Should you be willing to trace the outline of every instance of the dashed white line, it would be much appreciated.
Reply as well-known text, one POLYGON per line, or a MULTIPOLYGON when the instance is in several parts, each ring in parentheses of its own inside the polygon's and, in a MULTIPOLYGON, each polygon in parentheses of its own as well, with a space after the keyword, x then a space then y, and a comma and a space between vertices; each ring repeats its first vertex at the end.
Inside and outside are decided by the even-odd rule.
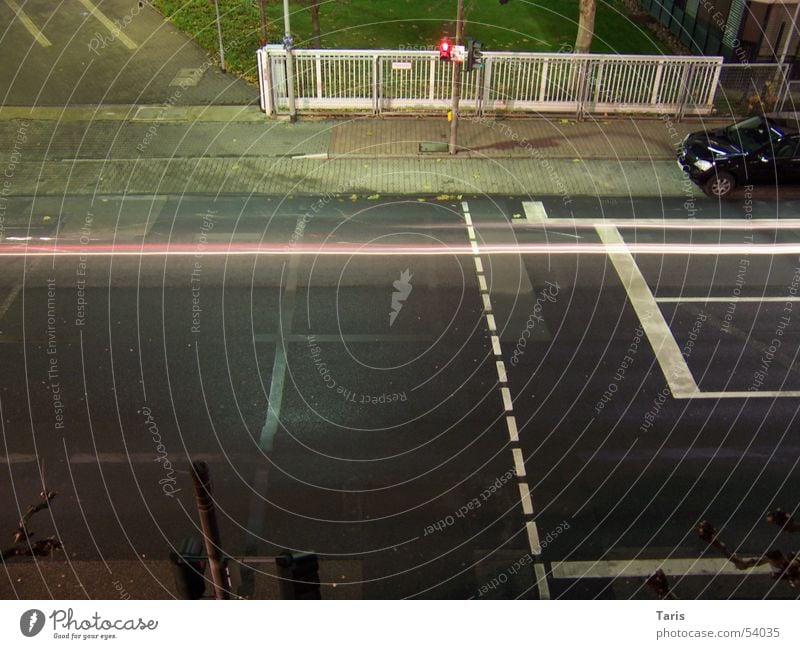
POLYGON ((474 260, 477 272, 479 273, 483 273, 484 272, 482 262, 480 258, 481 257, 475 257, 474 260))
POLYGON ((524 458, 521 449, 517 448, 513 448, 512 451, 514 461, 516 476, 520 478, 526 477, 526 472, 524 464, 524 458))
POLYGON ((498 378, 501 383, 508 383, 506 369, 503 361, 499 359, 496 363, 498 378))
POLYGON ((509 435, 510 441, 514 443, 518 443, 519 441, 518 430, 515 417, 513 416, 506 416, 506 422, 509 435))
POLYGON ((471 226, 467 226, 467 231, 468 237, 471 241, 476 239, 475 231, 473 227, 471 226))
POLYGON ((493 335, 491 338, 491 342, 493 350, 494 355, 501 356, 502 353, 500 344, 499 337, 493 335))
POLYGON ((524 514, 529 516, 533 516, 533 508, 529 485, 525 482, 519 482, 520 497, 524 514))
POLYGON ((485 277, 482 273, 478 275, 479 289, 484 292, 488 290, 486 282, 485 277))
POLYGON ((500 389, 504 405, 506 411, 513 411, 513 404, 510 391, 508 387, 503 387, 500 389))
POLYGON ((482 294, 482 299, 485 311, 492 311, 492 307, 490 298, 487 292, 482 294))
POLYGON ((534 567, 537 582, 536 584, 539 590, 540 599, 549 600, 550 596, 549 585, 547 581, 547 577, 545 572, 544 567, 541 563, 537 562, 534 567))
POLYGON ((487 325, 489 329, 492 333, 496 332, 497 330, 496 322, 494 316, 490 313, 486 314, 487 324, 487 325))
POLYGON ((539 539, 538 528, 535 521, 526 521, 526 527, 531 553, 535 556, 540 556, 542 552, 540 540, 539 539))
POLYGON ((530 222, 546 222, 548 219, 545 209, 541 201, 532 201, 528 202, 523 202, 522 205, 526 216, 526 220, 530 222))

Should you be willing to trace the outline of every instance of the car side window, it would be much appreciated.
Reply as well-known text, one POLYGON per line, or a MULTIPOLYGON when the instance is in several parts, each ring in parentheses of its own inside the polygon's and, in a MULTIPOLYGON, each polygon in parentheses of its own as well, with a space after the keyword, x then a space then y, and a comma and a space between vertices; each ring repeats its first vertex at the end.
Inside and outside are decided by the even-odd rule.
POLYGON ((798 138, 791 138, 783 141, 775 148, 775 157, 785 159, 795 157, 798 144, 798 138))

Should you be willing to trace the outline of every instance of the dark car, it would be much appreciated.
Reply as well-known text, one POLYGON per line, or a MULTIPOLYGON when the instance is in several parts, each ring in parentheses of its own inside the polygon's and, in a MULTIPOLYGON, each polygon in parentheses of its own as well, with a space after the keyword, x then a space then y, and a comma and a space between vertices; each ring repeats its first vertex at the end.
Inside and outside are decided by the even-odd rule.
POLYGON ((766 184, 775 185, 800 184, 800 136, 796 123, 776 116, 764 115, 751 117, 733 125, 715 130, 690 133, 684 140, 678 150, 678 164, 707 195, 720 198, 729 194, 736 186, 766 184))

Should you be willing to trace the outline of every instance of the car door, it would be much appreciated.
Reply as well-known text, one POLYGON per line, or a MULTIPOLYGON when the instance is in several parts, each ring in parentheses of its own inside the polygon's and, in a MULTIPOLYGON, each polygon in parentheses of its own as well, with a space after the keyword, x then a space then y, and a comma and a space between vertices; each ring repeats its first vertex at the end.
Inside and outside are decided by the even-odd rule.
POLYGON ((798 145, 800 141, 797 136, 788 136, 775 143, 763 147, 757 152, 747 157, 747 181, 752 184, 773 185, 777 184, 784 185, 800 183, 800 158, 798 158, 798 145))

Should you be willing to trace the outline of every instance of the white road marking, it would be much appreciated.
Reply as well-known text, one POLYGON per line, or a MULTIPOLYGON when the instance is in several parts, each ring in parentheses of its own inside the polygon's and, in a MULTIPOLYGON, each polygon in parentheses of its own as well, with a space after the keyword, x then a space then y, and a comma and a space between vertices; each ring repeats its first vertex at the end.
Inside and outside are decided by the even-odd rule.
POLYGON ((22 284, 15 284, 10 292, 0 306, 0 322, 2 320, 9 309, 18 295, 22 287, 22 284))
POLYGON ((794 390, 772 391, 760 391, 699 391, 690 395, 684 395, 676 398, 693 399, 712 399, 735 398, 761 398, 800 397, 800 391, 794 390))
POLYGON ((518 431, 515 417, 512 415, 506 417, 506 422, 510 440, 511 442, 518 443, 519 441, 518 431))
POLYGON ((474 260, 477 272, 479 273, 483 273, 483 266, 480 257, 475 257, 474 260))
POLYGON ((464 215, 465 221, 468 226, 472 226, 473 222, 472 224, 471 214, 470 216, 469 212, 465 212, 464 215))
POLYGON ((548 221, 548 217, 545 209, 541 201, 531 201, 527 202, 523 202, 522 205, 528 222, 533 222, 542 223, 548 221))
POLYGON ((686 575, 708 576, 719 575, 735 575, 744 576, 750 573, 767 574, 771 571, 768 565, 744 571, 738 570, 729 560, 722 558, 685 558, 683 559, 648 559, 593 561, 553 562, 551 572, 552 577, 558 579, 637 577, 647 577, 660 568, 669 576, 686 575))
POLYGON ((728 297, 655 297, 657 303, 729 303, 737 302, 748 303, 773 303, 800 302, 800 297, 789 296, 785 297, 768 296, 762 297, 739 297, 732 296, 728 297))
POLYGON ((473 227, 468 225, 467 230, 468 237, 471 241, 476 239, 475 231, 473 227))
POLYGON ((521 478, 526 477, 526 472, 524 464, 524 458, 522 452, 520 448, 512 448, 512 454, 514 461, 515 470, 517 477, 521 478))
POLYGON ((490 331, 493 333, 497 331, 496 322, 494 317, 491 313, 487 313, 486 316, 487 321, 487 325, 490 331))
MULTIPOLYGON (((582 228, 594 228, 599 225, 614 226, 620 228, 672 229, 689 230, 720 230, 797 229, 800 225, 800 219, 738 219, 697 219, 689 221, 682 219, 637 218, 611 218, 600 221, 595 219, 547 218, 543 225, 560 227, 564 226, 582 228)), ((527 225, 526 221, 517 220, 516 224, 527 225)), ((535 218, 530 221, 536 222, 535 218)))
POLYGON ((477 243, 475 240, 470 240, 470 245, 472 252, 476 255, 480 253, 477 243))
POLYGON ((508 383, 506 369, 503 361, 499 359, 496 363, 498 378, 501 383, 508 383))
POLYGON ((482 299, 485 311, 492 311, 492 307, 490 298, 487 292, 482 294, 482 299))
POLYGON ((479 289, 484 292, 488 290, 486 282, 485 277, 482 273, 478 275, 479 289))
POLYGON ((549 586, 543 565, 538 561, 534 566, 534 572, 535 570, 537 588, 539 589, 540 599, 545 600, 550 600, 550 595, 549 586))
POLYGON ((494 355, 500 357, 502 354, 499 337, 497 336, 491 336, 491 343, 493 350, 494 355))
POLYGON ((127 48, 133 50, 137 49, 137 45, 111 20, 103 13, 89 0, 78 0, 94 17, 104 25, 115 38, 120 40, 127 48))
POLYGON ((538 528, 536 522, 531 520, 526 522, 526 529, 528 537, 531 554, 535 556, 540 556, 542 553, 541 544, 539 539, 538 528))
POLYGON ((530 488, 527 482, 519 482, 520 497, 524 514, 529 516, 533 516, 533 508, 532 501, 530 493, 530 488))
POLYGON ((509 388, 503 387, 500 389, 504 405, 506 411, 513 411, 513 405, 511 396, 509 388))
POLYGON ((30 18, 18 4, 13 0, 5 0, 6 4, 13 10, 18 19, 25 27, 42 47, 49 47, 53 45, 36 26, 30 18))
POLYGON ((632 306, 648 338, 674 398, 682 398, 696 394, 699 390, 676 341, 631 253, 626 251, 619 250, 619 245, 625 243, 615 226, 598 225, 596 229, 603 242, 615 247, 615 251, 609 251, 609 257, 616 270, 625 289, 632 306))

